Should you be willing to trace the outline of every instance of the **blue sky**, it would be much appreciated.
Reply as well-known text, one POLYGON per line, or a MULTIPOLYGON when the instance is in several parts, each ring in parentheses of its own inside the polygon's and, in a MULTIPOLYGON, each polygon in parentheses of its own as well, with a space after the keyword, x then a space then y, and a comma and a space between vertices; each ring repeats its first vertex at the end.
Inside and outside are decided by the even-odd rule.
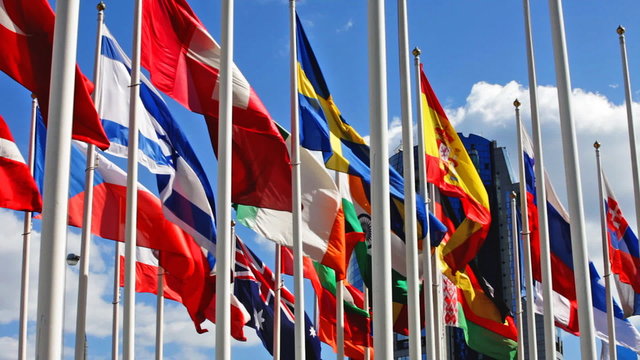
MULTIPOLYGON (((515 161, 515 133, 512 102, 517 96, 523 104, 523 118, 529 122, 527 77, 522 4, 518 1, 408 1, 410 45, 422 48, 426 72, 440 100, 459 132, 474 132, 497 141, 499 145, 506 147, 515 161)), ((597 139, 602 142, 603 165, 629 222, 635 229, 624 98, 618 39, 614 29, 620 24, 626 26, 632 90, 637 99, 640 80, 640 27, 636 26, 640 3, 630 0, 565 2, 564 10, 571 77, 574 90, 573 106, 578 136, 590 257, 601 267, 594 158, 591 145, 597 139)), ((367 1, 305 0, 298 3, 299 13, 332 93, 346 120, 363 136, 369 134, 367 59, 367 1)), ((289 128, 289 63, 288 2, 284 0, 245 0, 235 2, 235 61, 275 119, 289 128)), ((563 201, 565 194, 557 106, 549 16, 546 1, 532 3, 532 18, 546 161, 552 179, 563 201)), ((0 342, 5 350, 16 348, 20 261, 20 213, 0 212, 5 240, 0 246, 0 257, 11 275, 3 277, 0 282, 13 295, 0 300, 0 342)), ((97 238, 92 263, 92 299, 88 342, 91 358, 109 357, 110 277, 112 269, 112 243, 97 238)), ((168 304, 167 358, 212 358, 214 343, 212 333, 197 336, 180 304, 168 304)), ((25 155, 29 128, 30 94, 5 75, 0 73, 0 113, 7 121, 21 149, 25 155)), ((400 144, 396 2, 387 1, 387 32, 390 147, 391 152, 400 144)), ((187 133, 214 183, 216 165, 202 117, 191 113, 166 97, 172 111, 187 133)), ((84 73, 91 77, 95 44, 95 2, 81 1, 78 61, 84 73)), ((130 54, 133 1, 107 1, 106 23, 123 48, 130 54)), ((153 352, 153 297, 139 294, 139 358, 146 358, 153 352)), ((220 39, 220 0, 189 0, 190 4, 215 38, 220 39)), ((247 344, 232 343, 234 355, 240 358, 268 359, 269 355, 255 337, 247 344)), ((245 228, 239 233, 262 257, 265 262, 272 264, 273 246, 245 228)), ((67 275, 67 309, 74 309, 77 284, 77 269, 70 269, 67 275)), ((72 357, 74 314, 67 310, 68 330, 65 334, 66 357, 72 357)), ((577 356, 579 352, 577 339, 565 334, 565 356, 577 356)), ((69 240, 69 251, 79 252, 77 231, 73 230, 69 240)), ((35 315, 35 286, 38 276, 32 275, 31 315, 35 315)), ((14 352, 4 351, 0 358, 14 358, 14 352)), ((36 324, 31 320, 29 329, 32 341, 36 324)), ((37 271, 37 261, 32 257, 32 272, 37 271)), ((311 298, 307 296, 307 310, 312 312, 311 298)), ((334 358, 326 346, 323 357, 334 358)), ((154 183, 145 184, 154 190, 154 183)))

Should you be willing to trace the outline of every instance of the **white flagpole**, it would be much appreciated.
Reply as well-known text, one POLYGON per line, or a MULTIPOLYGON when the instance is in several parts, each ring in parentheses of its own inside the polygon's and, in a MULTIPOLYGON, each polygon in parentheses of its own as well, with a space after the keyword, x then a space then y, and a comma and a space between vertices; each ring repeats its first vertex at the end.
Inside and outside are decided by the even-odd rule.
POLYGON ((632 97, 630 79, 627 59, 627 55, 625 39, 625 28, 619 25, 616 31, 619 36, 624 82, 625 97, 628 125, 629 140, 630 144, 631 164, 634 189, 634 195, 636 214, 636 224, 640 229, 640 176, 638 168, 638 156, 636 142, 636 136, 632 107, 633 102, 632 97))
POLYGON ((516 291, 514 295, 516 304, 516 316, 518 335, 517 360, 524 360, 524 342, 522 337, 523 331, 523 314, 521 294, 520 266, 519 249, 519 241, 517 221, 517 208, 516 210, 517 197, 516 192, 511 192, 511 212, 512 222, 511 226, 512 232, 512 245, 515 286, 516 291))
POLYGON ((111 349, 112 355, 112 360, 118 360, 119 342, 119 313, 120 291, 120 256, 121 254, 119 242, 115 242, 115 254, 114 269, 113 290, 112 313, 112 345, 111 349))
POLYGON ((281 285, 282 281, 281 272, 282 263, 281 254, 281 244, 275 244, 275 271, 274 308, 274 315, 273 326, 274 330, 273 341, 273 360, 279 360, 280 358, 281 330, 280 332, 281 324, 280 304, 281 300, 281 285))
POLYGON ((601 230, 603 257, 604 275, 606 294, 607 323, 608 327, 608 348, 610 360, 617 360, 616 345, 616 335, 614 311, 612 292, 611 269, 609 254, 608 237, 607 222, 605 206, 606 198, 603 185, 604 175, 601 167, 600 150, 600 143, 596 141, 594 144, 598 177, 599 201, 600 205, 599 208, 600 212, 601 230))
POLYGON ((341 281, 336 281, 336 331, 337 355, 336 360, 345 360, 345 351, 344 344, 345 346, 344 323, 344 291, 343 280, 339 280, 341 281))
MULTIPOLYGON (((431 266, 432 264, 432 292, 434 308, 434 332, 437 336, 436 340, 436 358, 442 359, 447 357, 446 352, 445 328, 443 322, 444 316, 443 311, 444 307, 444 303, 442 287, 442 276, 443 276, 439 261, 440 255, 439 256, 440 249, 436 248, 432 257, 431 266)), ((435 213, 435 184, 429 184, 429 191, 432 201, 429 202, 429 210, 433 213, 435 213)))
POLYGON ((522 135, 523 128, 519 110, 520 102, 516 99, 513 103, 515 111, 517 125, 518 157, 519 172, 520 182, 519 186, 520 194, 520 203, 522 227, 521 233, 523 242, 523 249, 525 273, 526 307, 527 330, 528 340, 528 358, 533 359, 538 359, 537 346, 537 341, 535 321, 535 310, 531 253, 530 240, 530 233, 528 215, 528 207, 526 195, 526 184, 523 153, 524 155, 522 135))
POLYGON ((136 0, 134 14, 134 22, 130 96, 129 127, 128 139, 129 145, 127 171, 127 197, 125 231, 125 274, 123 344, 123 354, 125 360, 133 360, 135 356, 135 294, 136 272, 137 223, 138 177, 138 150, 139 144, 137 115, 140 104, 139 90, 140 86, 141 23, 142 17, 142 0, 136 0))
POLYGON ((232 245, 231 216, 231 160, 233 81, 233 52, 234 48, 233 27, 234 0, 222 0, 221 5, 221 56, 219 81, 220 87, 220 95, 219 112, 220 116, 218 130, 219 136, 218 149, 218 178, 217 195, 219 200, 217 205, 218 223, 222 225, 218 227, 218 241, 216 249, 216 274, 217 278, 216 285, 216 359, 227 360, 231 359, 230 348, 230 281, 232 245))
MULTIPOLYGON (((19 338, 18 360, 24 360, 27 358, 27 332, 28 310, 29 288, 29 276, 31 231, 32 229, 32 212, 28 211, 24 212, 23 227, 23 246, 22 261, 21 284, 20 309, 19 338)), ((31 121, 31 125, 29 145, 28 164, 31 176, 34 170, 35 144, 36 115, 38 103, 35 94, 32 94, 31 121)))
POLYGON ((294 256, 293 262, 294 272, 294 291, 295 299, 294 314, 296 319, 294 332, 295 334, 295 360, 301 360, 305 358, 305 335, 304 292, 303 265, 303 246, 301 232, 301 211, 302 207, 301 198, 300 140, 299 133, 298 92, 297 65, 297 43, 296 20, 296 7, 295 0, 289 0, 290 32, 290 83, 291 143, 292 181, 293 250, 294 256))
MULTIPOLYGON (((425 312, 426 351, 427 359, 437 359, 436 353, 439 342, 435 341, 435 325, 436 317, 434 311, 434 300, 432 291, 433 283, 433 276, 430 233, 427 231, 425 239, 423 239, 423 268, 425 312)), ((417 134, 418 150, 419 193, 427 203, 430 203, 427 191, 426 166, 425 154, 426 154, 424 139, 424 125, 422 117, 422 100, 421 83, 420 60, 421 51, 417 47, 413 49, 416 83, 417 134)))
MULTIPOLYGON (((83 222, 81 238, 81 254, 79 278, 77 308, 75 346, 75 359, 84 359, 86 355, 85 351, 86 337, 86 323, 90 257, 91 239, 92 217, 93 194, 95 163, 96 152, 95 151, 95 145, 89 143, 86 156, 85 183, 85 197, 83 207, 83 222)), ((103 30, 104 14, 106 7, 105 2, 100 2, 97 6, 98 13, 97 24, 96 46, 94 58, 94 82, 95 88, 99 88, 101 66, 100 57, 103 30)), ((98 95, 98 91, 94 91, 93 96, 93 100, 100 115, 100 107, 98 104, 101 100, 98 95)))
POLYGON ((164 271, 162 267, 158 265, 157 279, 156 314, 156 327, 155 360, 163 360, 163 333, 164 303, 164 271))
POLYGON ((374 346, 376 358, 389 359, 393 358, 391 271, 390 216, 388 147, 387 120, 386 42, 384 0, 370 0, 368 4, 369 66, 369 102, 371 137, 371 169, 372 247, 372 270, 374 320, 374 346))
POLYGON ((420 322, 419 282, 417 217, 416 202, 413 133, 413 127, 412 108, 410 90, 411 86, 409 64, 408 29, 406 0, 398 0, 398 36, 400 79, 401 84, 402 120, 403 168, 405 201, 404 206, 404 215, 406 268, 408 319, 409 343, 409 358, 418 359, 422 358, 420 322))
POLYGON ((592 359, 596 356, 594 327, 594 321, 592 311, 591 286, 589 276, 587 249, 586 248, 587 240, 585 232, 585 225, 580 172, 576 137, 571 108, 571 87, 564 29, 564 24, 561 0, 549 0, 549 5, 553 43, 555 56, 555 63, 563 146, 564 160, 566 172, 566 183, 571 221, 570 225, 575 281, 577 290, 578 312, 580 331, 581 356, 585 359, 592 359))
POLYGON ((538 116, 537 83, 531 26, 529 0, 523 0, 528 66, 530 106, 533 135, 533 144, 535 160, 536 194, 538 205, 538 218, 540 251, 541 255, 540 262, 541 271, 544 315, 543 317, 545 345, 545 360, 556 360, 555 333, 554 317, 546 314, 553 314, 553 298, 551 261, 548 228, 548 220, 546 202, 546 190, 544 166, 540 125, 538 116))
POLYGON ((36 359, 59 359, 62 355, 65 271, 65 256, 67 232, 68 197, 71 142, 77 46, 79 0, 58 0, 56 4, 56 13, 53 44, 49 101, 48 125, 45 170, 45 187, 48 191, 44 194, 43 209, 42 238, 40 249, 38 295, 36 349, 36 359))
MULTIPOLYGON (((369 314, 372 312, 370 312, 369 295, 369 290, 366 285, 363 285, 364 289, 364 307, 369 314)), ((365 349, 364 360, 371 360, 371 355, 370 346, 366 346, 365 349)))

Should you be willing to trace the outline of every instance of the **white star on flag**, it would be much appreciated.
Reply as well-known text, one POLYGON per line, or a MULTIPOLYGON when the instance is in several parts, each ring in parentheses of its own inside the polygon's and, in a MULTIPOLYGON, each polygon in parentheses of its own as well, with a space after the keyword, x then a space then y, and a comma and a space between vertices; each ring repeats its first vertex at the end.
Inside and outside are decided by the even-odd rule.
POLYGON ((265 320, 262 316, 263 310, 261 310, 257 312, 254 311, 254 319, 255 325, 258 330, 262 330, 262 323, 266 321, 265 320))
POLYGON ((314 328, 314 327, 311 326, 309 329, 309 333, 311 337, 316 337, 316 332, 314 328))

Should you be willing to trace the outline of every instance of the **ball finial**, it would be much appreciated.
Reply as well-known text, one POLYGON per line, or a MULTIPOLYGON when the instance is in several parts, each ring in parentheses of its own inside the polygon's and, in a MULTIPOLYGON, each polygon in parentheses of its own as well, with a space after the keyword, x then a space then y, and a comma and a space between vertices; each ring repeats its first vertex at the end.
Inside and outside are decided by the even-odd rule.
POLYGON ((623 35, 625 32, 625 28, 623 26, 619 25, 616 30, 616 31, 619 35, 623 35))
POLYGON ((512 199, 516 199, 517 197, 517 195, 515 191, 512 191, 510 194, 510 198, 512 199))
POLYGON ((31 96, 32 99, 37 99, 37 95, 34 93, 32 93, 31 96))
POLYGON ((595 141, 593 145, 595 149, 599 149, 601 146, 601 144, 597 141, 595 141))
POLYGON ((513 103, 513 105, 517 108, 519 108, 521 104, 518 99, 515 99, 513 103))
POLYGON ((417 47, 415 47, 412 52, 412 54, 416 57, 420 56, 421 54, 421 50, 417 47))
POLYGON ((97 5, 96 7, 98 11, 104 11, 106 8, 106 4, 102 1, 100 1, 97 5))

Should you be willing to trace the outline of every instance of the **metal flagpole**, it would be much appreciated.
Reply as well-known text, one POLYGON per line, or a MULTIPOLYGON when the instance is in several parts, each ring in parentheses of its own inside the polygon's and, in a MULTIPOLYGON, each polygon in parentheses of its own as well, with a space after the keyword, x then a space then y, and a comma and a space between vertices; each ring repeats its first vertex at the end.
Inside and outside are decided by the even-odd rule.
POLYGON ((119 313, 120 291, 120 258, 121 254, 119 242, 115 242, 115 252, 113 288, 112 315, 112 345, 111 349, 112 353, 111 360, 118 360, 119 340, 119 313))
POLYGON ((372 217, 372 262, 377 265, 372 269, 373 297, 373 307, 375 311, 375 316, 373 320, 374 346, 376 358, 389 359, 393 358, 391 272, 390 218, 388 147, 387 120, 386 43, 384 0, 369 0, 368 5, 368 21, 369 47, 368 51, 369 65, 369 95, 371 140, 372 217))
MULTIPOLYGON (((29 276, 31 231, 32 229, 32 212, 25 210, 23 222, 23 247, 22 260, 21 283, 20 310, 19 339, 18 360, 24 360, 27 358, 27 332, 28 310, 29 288, 29 276)), ((31 120, 31 124, 29 145, 28 164, 30 172, 33 176, 34 169, 36 116, 38 103, 35 94, 32 94, 31 120)))
MULTIPOLYGON (((443 312, 444 304, 442 285, 442 273, 439 260, 440 256, 439 253, 440 249, 436 248, 433 254, 431 263, 432 267, 432 292, 434 308, 434 333, 437 337, 435 350, 436 358, 441 359, 446 358, 446 351, 445 330, 443 322, 444 316, 443 312)), ((435 184, 429 184, 429 191, 432 201, 429 202, 429 210, 431 213, 435 213, 435 184)))
POLYGON ((337 360, 345 360, 345 351, 344 347, 345 343, 344 330, 344 291, 343 280, 341 280, 336 282, 336 325, 337 351, 337 360))
POLYGON ((231 158, 233 82, 233 52, 234 48, 233 27, 234 0, 222 0, 221 5, 221 50, 219 82, 220 86, 220 95, 219 112, 220 116, 218 131, 219 135, 218 152, 218 180, 217 195, 219 199, 217 209, 219 229, 218 240, 216 251, 217 264, 216 277, 216 359, 227 360, 231 358, 230 349, 230 280, 231 265, 230 258, 232 241, 231 220, 231 158))
POLYGON ((42 240, 40 247, 37 318, 36 359, 58 359, 62 356, 65 271, 65 253, 67 234, 68 195, 73 107, 78 26, 79 0, 58 0, 56 4, 56 14, 54 30, 49 101, 48 124, 45 169, 45 191, 43 205, 42 240))
POLYGON ((594 144, 598 177, 599 200, 600 206, 599 205, 600 215, 603 256, 604 275, 606 295, 607 322, 609 335, 608 342, 609 360, 617 360, 616 345, 616 338, 615 319, 612 292, 611 269, 609 254, 608 237, 607 222, 605 205, 606 197, 604 191, 604 174, 601 167, 600 150, 601 145, 597 140, 594 144))
MULTIPOLYGON (((95 145, 89 144, 87 150, 86 158, 85 181, 85 197, 83 207, 83 222, 81 238, 81 254, 79 278, 77 308, 75 346, 75 359, 85 359, 86 329, 87 301, 88 291, 91 239, 93 196, 95 162, 96 154, 95 145)), ((102 40, 105 4, 104 2, 100 2, 97 6, 98 13, 97 22, 96 48, 94 58, 94 80, 95 88, 98 88, 101 81, 100 76, 101 68, 100 55, 102 40)), ((98 95, 98 91, 94 91, 93 96, 93 100, 100 115, 100 107, 98 104, 101 100, 98 95)))
POLYGON ((290 34, 290 87, 291 142, 292 182, 293 249, 294 285, 295 304, 294 309, 295 321, 295 360, 303 360, 305 356, 305 334, 304 291, 303 266, 303 247, 301 233, 301 184, 300 151, 298 100, 297 55, 296 12, 296 7, 295 0, 289 0, 290 34))
POLYGON ((536 194, 538 205, 538 217, 540 252, 541 256, 540 260, 544 314, 543 318, 545 345, 545 360, 556 360, 555 333, 554 317, 547 314, 553 314, 553 302, 552 275, 546 201, 546 189, 540 125, 538 116, 537 83, 531 26, 529 0, 523 0, 528 66, 530 106, 533 135, 533 144, 535 160, 536 194))
POLYGON ((282 281, 281 274, 282 261, 281 252, 282 244, 275 244, 275 280, 274 311, 273 329, 274 333, 273 338, 273 360, 279 360, 280 358, 281 330, 280 332, 281 324, 281 318, 280 309, 282 281))
MULTIPOLYGON (((436 348, 440 342, 435 342, 435 320, 433 296, 432 291, 432 269, 431 242, 429 230, 427 231, 425 239, 423 239, 423 274, 424 284, 423 288, 425 304, 426 354, 428 359, 437 359, 436 353, 436 348)), ((416 96, 418 153, 419 193, 427 203, 430 203, 427 191, 426 168, 424 134, 424 125, 422 117, 422 100, 420 68, 420 60, 421 50, 417 47, 413 49, 416 83, 416 96)))
POLYGON ((517 356, 518 360, 524 360, 524 342, 522 337, 523 331, 523 313, 521 295, 521 282, 520 278, 521 274, 520 270, 519 241, 517 221, 517 213, 516 204, 517 194, 513 191, 510 196, 511 196, 512 243, 514 276, 516 293, 515 294, 517 327, 519 338, 517 352, 517 356))
POLYGON ((163 333, 164 303, 164 271, 162 267, 158 265, 157 279, 156 314, 156 327, 155 360, 163 360, 163 333))
POLYGON ((140 104, 139 90, 140 80, 141 23, 142 17, 142 0, 136 0, 134 16, 134 23, 130 95, 129 128, 128 136, 129 144, 127 171, 127 196, 125 230, 125 263, 123 343, 123 354, 125 360, 133 360, 135 356, 135 294, 136 272, 137 221, 138 179, 138 150, 139 144, 137 115, 140 104))
POLYGON ((521 104, 517 99, 513 103, 515 109, 515 113, 517 125, 518 157, 519 172, 520 182, 519 186, 520 194, 520 203, 522 227, 521 233, 522 237, 525 273, 526 307, 527 330, 528 340, 528 358, 533 359, 538 359, 537 348, 537 341, 535 321, 535 310, 532 265, 530 240, 530 233, 528 215, 528 210, 524 161, 523 154, 524 154, 522 137, 523 127, 519 108, 521 104))
POLYGON ((411 86, 409 64, 408 29, 406 0, 398 0, 398 29, 399 63, 400 72, 402 112, 402 143, 404 148, 403 155, 404 193, 405 194, 404 211, 405 244, 407 293, 409 342, 409 358, 416 359, 421 359, 421 343, 419 293, 418 240, 416 213, 415 170, 414 165, 412 108, 410 90, 411 86))
POLYGON ((619 25, 616 31, 619 35, 624 83, 625 97, 628 125, 629 140, 630 144, 631 162, 634 190, 634 195, 636 214, 636 224, 640 229, 640 176, 638 166, 638 156, 636 142, 636 136, 632 107, 633 102, 632 97, 626 47, 625 38, 625 28, 619 25))
MULTIPOLYGON (((366 285, 362 285, 364 286, 364 307, 369 314, 372 312, 370 312, 369 295, 369 290, 366 285)), ((371 355, 370 346, 366 346, 365 349, 364 360, 371 360, 371 355)))
POLYGON ((581 356, 586 359, 594 359, 596 355, 594 325, 592 310, 591 287, 589 275, 582 193, 576 137, 571 108, 571 84, 569 72, 561 0, 549 0, 549 4, 554 51, 562 137, 563 137, 563 149, 566 174, 566 183, 571 221, 570 227, 576 288, 577 288, 578 312, 580 331, 581 356))

